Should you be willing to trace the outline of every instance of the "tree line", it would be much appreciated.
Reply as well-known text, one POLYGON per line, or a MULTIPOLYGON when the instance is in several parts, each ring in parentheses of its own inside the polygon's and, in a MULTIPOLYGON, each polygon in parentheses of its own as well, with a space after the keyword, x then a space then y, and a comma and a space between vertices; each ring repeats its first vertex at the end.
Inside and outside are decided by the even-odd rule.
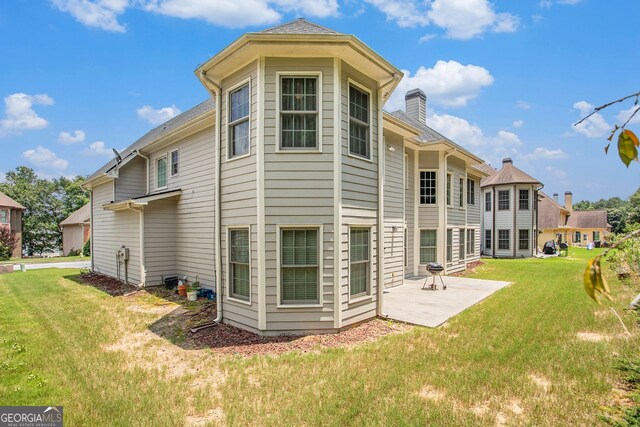
POLYGON ((89 202, 89 193, 80 187, 85 178, 81 176, 70 178, 62 177, 51 179, 39 177, 32 168, 20 166, 14 170, 6 173, 5 182, 0 184, 0 191, 15 200, 26 208, 23 214, 23 249, 29 257, 62 249, 62 234, 59 224, 72 213, 89 202))
POLYGON ((632 195, 625 199, 618 197, 614 197, 607 199, 601 199, 595 202, 584 200, 573 205, 573 210, 586 210, 603 209, 607 211, 608 222, 612 228, 612 232, 617 234, 626 233, 636 230, 640 225, 640 187, 632 195))

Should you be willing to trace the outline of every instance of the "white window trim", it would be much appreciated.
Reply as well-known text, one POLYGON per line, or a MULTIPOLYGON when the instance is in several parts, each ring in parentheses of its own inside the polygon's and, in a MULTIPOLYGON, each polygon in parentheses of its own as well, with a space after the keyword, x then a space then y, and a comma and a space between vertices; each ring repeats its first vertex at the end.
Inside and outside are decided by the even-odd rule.
POLYGON ((518 210, 521 211, 530 211, 532 202, 531 197, 531 192, 529 188, 518 188, 518 210), (521 208, 520 205, 520 192, 522 191, 526 191, 528 196, 527 197, 527 208, 525 209, 521 208))
POLYGON ((323 308, 323 270, 324 266, 323 257, 323 224, 280 224, 276 226, 276 266, 277 300, 276 309, 323 308), (318 270, 318 303, 300 304, 292 304, 282 303, 281 278, 281 231, 288 229, 318 229, 318 270))
POLYGON ((169 177, 174 177, 179 176, 181 167, 180 166, 180 156, 181 158, 180 150, 181 149, 177 148, 172 150, 168 153, 169 173, 169 177), (178 166, 178 172, 174 174, 173 173, 172 154, 175 152, 179 153, 178 154, 178 160, 177 162, 178 166))
POLYGON ((353 158, 373 163, 373 151, 374 147, 373 140, 373 107, 372 91, 364 85, 349 77, 347 80, 347 85, 346 89, 347 93, 347 103, 346 107, 347 123, 347 156, 353 158), (359 90, 368 93, 369 105, 369 157, 365 157, 351 153, 350 148, 350 95, 349 86, 352 85, 359 90))
POLYGON ((373 258, 374 254, 373 247, 373 225, 369 224, 354 224, 348 224, 347 242, 348 254, 347 265, 348 263, 347 272, 347 284, 348 304, 355 304, 365 302, 373 299, 373 258), (369 229, 369 284, 367 292, 365 295, 353 296, 351 294, 350 282, 351 276, 351 252, 350 254, 351 246, 350 247, 351 240, 351 228, 360 229, 369 229))
POLYGON ((225 136, 226 144, 225 163, 237 160, 251 156, 252 147, 251 146, 251 124, 253 116, 252 111, 252 96, 251 77, 248 77, 232 86, 225 91, 224 99, 226 103, 225 108, 225 124, 226 134, 225 136), (247 153, 239 156, 230 157, 230 151, 231 147, 230 142, 230 131, 231 123, 229 122, 230 112, 230 93, 248 84, 249 90, 248 94, 249 98, 249 113, 248 117, 249 127, 248 137, 249 143, 249 149, 247 153))
POLYGON ((531 245, 532 247, 531 240, 531 230, 526 228, 519 228, 518 231, 518 251, 527 251, 531 250, 531 245), (520 248, 520 244, 522 239, 520 237, 520 232, 523 231, 527 231, 527 248, 524 249, 520 248))
POLYGON ((476 184, 476 180, 467 176, 467 199, 466 197, 467 206, 471 205, 474 206, 476 205, 476 199, 478 187, 476 184), (473 196, 471 199, 471 203, 469 203, 470 195, 469 188, 469 184, 473 182, 473 196))
MULTIPOLYGON (((451 172, 447 172, 447 182, 445 182, 445 198, 446 203, 447 207, 451 207, 452 206, 453 196, 453 175, 451 172), (448 189, 449 182, 451 184, 448 189)), ((436 188, 437 186, 437 181, 436 183, 436 188)))
POLYGON ((228 226, 226 236, 226 270, 227 268, 226 300, 250 306, 252 305, 252 256, 251 233, 251 229, 250 225, 236 225, 232 226, 228 226), (231 253, 230 236, 232 230, 248 230, 249 256, 249 297, 248 301, 233 297, 231 291, 231 271, 230 264, 231 266, 230 257, 231 253))
MULTIPOLYGON (((417 171, 417 183, 418 183, 416 192, 417 198, 417 205, 420 207, 438 207, 438 169, 425 169, 419 168, 417 171), (436 202, 432 204, 425 204, 421 203, 421 192, 420 194, 421 186, 421 172, 434 172, 436 175, 435 191, 436 189, 435 198, 436 202)), ((445 189, 446 192, 446 187, 445 189)), ((446 204, 446 199, 445 202, 446 204)), ((446 186, 446 182, 445 185, 446 186)))
POLYGON ((466 251, 467 249, 467 229, 465 228, 459 227, 458 230, 458 262, 462 261, 466 261, 467 257, 466 251), (464 239, 464 241, 462 244, 462 255, 460 252, 461 244, 461 240, 464 239))
POLYGON ((434 262, 437 262, 438 256, 438 229, 436 228, 429 228, 423 227, 418 229, 418 265, 421 266, 425 266, 429 263, 422 263, 420 257, 420 249, 422 249, 422 247, 420 243, 421 241, 421 232, 424 231, 435 231, 436 233, 436 246, 435 244, 436 252, 436 261, 434 262))
POLYGON ((323 73, 320 71, 278 71, 276 74, 276 135, 275 153, 299 154, 322 153, 323 131, 323 127, 322 123, 323 117, 323 100, 322 96, 323 92, 323 73), (316 94, 317 100, 317 117, 318 121, 317 128, 317 148, 313 149, 297 148, 281 148, 281 135, 280 131, 281 123, 280 117, 281 111, 281 101, 280 97, 281 87, 281 79, 284 77, 317 77, 318 81, 317 85, 318 93, 316 94))
POLYGON ((457 200, 456 207, 460 210, 465 210, 467 205, 466 201, 467 193, 466 184, 466 180, 464 175, 459 175, 457 185, 459 194, 459 199, 457 200), (462 180, 462 188, 460 188, 460 183, 462 180), (460 201, 462 201, 462 205, 460 205, 460 201))
POLYGON ((466 252, 466 256, 469 257, 473 257, 477 256, 476 249, 476 243, 478 235, 477 230, 479 229, 470 227, 470 228, 465 229, 467 230, 467 234, 465 244, 468 248, 470 241, 469 236, 469 232, 474 235, 473 236, 473 243, 472 252, 469 254, 467 250, 466 252))
POLYGON ((512 250, 511 245, 512 242, 511 229, 498 229, 497 232, 497 241, 496 239, 497 246, 496 250, 499 251, 510 251, 512 250), (508 244, 508 248, 500 248, 500 241, 503 240, 503 241, 506 239, 501 239, 500 236, 500 231, 507 231, 508 233, 508 237, 506 240, 508 244))
POLYGON ((445 257, 444 259, 445 265, 450 266, 454 264, 454 251, 455 247, 453 242, 454 232, 454 228, 448 227, 445 230, 445 237, 444 241, 445 245, 445 257), (448 240, 449 230, 451 233, 451 258, 450 260, 446 259, 448 258, 448 249, 449 245, 448 240))
POLYGON ((496 189, 496 201, 496 205, 495 207, 497 212, 501 212, 499 211, 505 212, 510 211, 513 209, 511 208, 512 204, 511 202, 513 199, 511 189, 496 189), (500 209, 500 193, 502 192, 507 192, 509 195, 508 204, 508 208, 506 209, 500 209))
POLYGON ((6 212, 6 221, 8 222, 4 222, 0 221, 0 225, 1 224, 5 225, 10 224, 11 220, 10 215, 11 210, 9 209, 0 209, 0 212, 6 212))
POLYGON ((168 158, 166 151, 165 153, 155 158, 155 182, 156 190, 162 190, 168 188, 168 182, 169 174, 168 167, 169 169, 168 158), (158 176, 159 178, 158 169, 158 161, 162 159, 163 157, 165 160, 165 185, 161 187, 159 186, 158 185, 158 176))

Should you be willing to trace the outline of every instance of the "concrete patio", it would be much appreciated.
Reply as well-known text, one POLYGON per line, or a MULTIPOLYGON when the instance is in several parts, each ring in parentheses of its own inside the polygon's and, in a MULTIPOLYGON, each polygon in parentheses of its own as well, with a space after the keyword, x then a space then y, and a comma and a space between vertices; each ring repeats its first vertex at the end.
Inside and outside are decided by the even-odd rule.
MULTIPOLYGON (((461 277, 443 276, 442 278, 447 287, 444 291, 440 281, 436 278, 438 290, 421 290, 426 277, 406 279, 403 285, 384 290, 383 313, 392 319, 408 323, 430 327, 438 327, 452 317, 486 298, 503 287, 507 286, 510 282, 475 279, 461 277)), ((429 283, 433 280, 429 277, 429 283)))

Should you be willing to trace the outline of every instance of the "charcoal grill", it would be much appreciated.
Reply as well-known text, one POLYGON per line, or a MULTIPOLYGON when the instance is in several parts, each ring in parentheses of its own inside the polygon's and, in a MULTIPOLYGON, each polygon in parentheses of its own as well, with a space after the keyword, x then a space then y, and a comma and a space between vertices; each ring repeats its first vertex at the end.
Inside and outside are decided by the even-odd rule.
POLYGON ((437 263, 429 263, 426 265, 426 269, 429 274, 426 278, 422 288, 423 290, 427 289, 428 290, 437 290, 438 286, 436 282, 436 277, 439 278, 442 285, 442 289, 446 291, 446 285, 445 285, 441 275, 444 270, 444 268, 441 264, 437 263), (430 278, 432 279, 430 284, 428 283, 430 278))

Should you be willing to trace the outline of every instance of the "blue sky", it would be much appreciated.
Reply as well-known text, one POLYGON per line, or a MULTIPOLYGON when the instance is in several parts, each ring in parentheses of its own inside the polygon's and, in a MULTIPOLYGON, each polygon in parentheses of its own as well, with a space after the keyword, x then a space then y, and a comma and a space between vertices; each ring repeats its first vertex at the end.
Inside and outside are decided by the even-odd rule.
MULTIPOLYGON (((607 110, 576 130, 571 124, 592 107, 640 90, 638 75, 640 35, 631 23, 640 16, 640 1, 620 0, 614 3, 594 0, 533 0, 529 1, 445 0, 422 1, 400 0, 42 0, 3 0, 0 5, 0 96, 5 101, 0 107, 0 174, 23 164, 32 167, 43 176, 89 174, 110 158, 111 148, 124 148, 160 122, 203 101, 208 95, 192 73, 195 68, 245 32, 257 31, 301 16, 341 32, 354 34, 407 74, 386 108, 403 108, 403 91, 419 86, 428 94, 428 124, 497 166, 504 155, 512 156, 515 164, 543 182, 547 193, 573 191, 575 200, 630 195, 640 184, 640 164, 625 168, 613 150, 605 157, 603 150, 608 132, 634 106, 632 101, 607 110)), ((630 128, 640 131, 640 115, 630 128)))

